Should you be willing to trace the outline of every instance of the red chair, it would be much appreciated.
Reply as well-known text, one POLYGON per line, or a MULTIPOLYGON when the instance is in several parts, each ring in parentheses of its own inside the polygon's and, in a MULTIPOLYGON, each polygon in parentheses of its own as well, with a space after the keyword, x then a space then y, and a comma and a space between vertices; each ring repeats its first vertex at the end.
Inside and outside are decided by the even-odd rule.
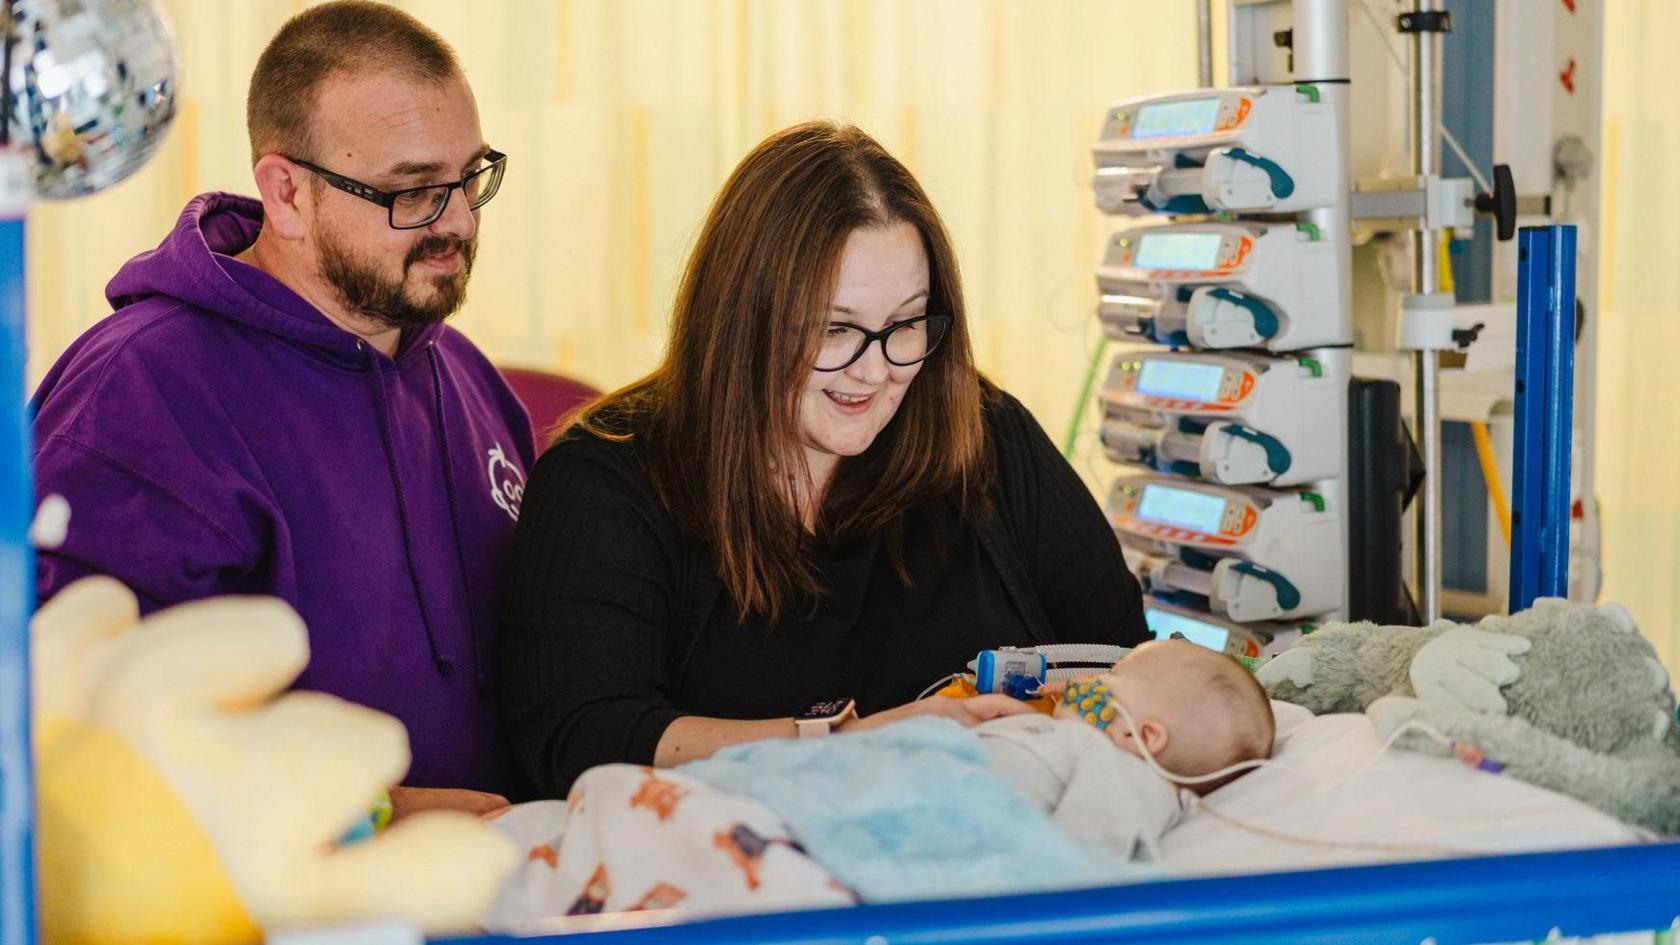
POLYGON ((598 396, 600 392, 591 386, 575 379, 532 369, 501 367, 499 371, 529 412, 539 449, 545 446, 561 422, 583 405, 598 396))

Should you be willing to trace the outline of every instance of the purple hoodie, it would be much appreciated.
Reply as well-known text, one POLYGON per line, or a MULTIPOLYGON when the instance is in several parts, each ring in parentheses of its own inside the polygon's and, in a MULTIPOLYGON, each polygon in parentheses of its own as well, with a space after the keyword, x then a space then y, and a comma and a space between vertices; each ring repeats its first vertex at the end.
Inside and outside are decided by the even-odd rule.
POLYGON ((407 784, 507 791, 511 773, 490 679, 496 598, 534 446, 528 416, 495 369, 463 335, 442 325, 407 330, 393 360, 337 326, 277 280, 231 257, 253 243, 262 219, 259 202, 220 193, 193 198, 162 245, 127 262, 106 288, 115 312, 79 338, 51 369, 33 400, 38 494, 62 494, 72 507, 68 539, 38 559, 41 599, 90 572, 114 575, 136 591, 144 611, 217 594, 269 593, 292 604, 308 625, 312 655, 297 687, 328 692, 392 714, 407 725, 413 758, 407 784))

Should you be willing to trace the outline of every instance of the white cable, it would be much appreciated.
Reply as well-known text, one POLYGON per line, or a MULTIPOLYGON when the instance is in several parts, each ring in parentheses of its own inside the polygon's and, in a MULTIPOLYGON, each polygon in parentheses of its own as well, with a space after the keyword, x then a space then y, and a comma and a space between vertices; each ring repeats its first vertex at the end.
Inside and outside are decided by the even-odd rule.
MULTIPOLYGON (((1136 737, 1136 726, 1130 713, 1117 699, 1109 702, 1134 738, 1139 757, 1159 776, 1171 783, 1183 785, 1201 784, 1262 767, 1271 767, 1294 774, 1318 785, 1317 793, 1321 794, 1370 769, 1392 748, 1400 736, 1409 731, 1418 731, 1446 746, 1454 746, 1454 741, 1426 723, 1415 719, 1403 722, 1364 764, 1333 779, 1324 779, 1270 759, 1257 759, 1232 765, 1208 774, 1192 777, 1173 774, 1159 764, 1141 737, 1136 737)), ((1329 840, 1288 833, 1244 822, 1206 804, 1203 798, 1192 791, 1186 805, 1191 810, 1201 810, 1223 822, 1250 833, 1301 845, 1329 848, 1427 854, 1437 856, 1468 856, 1491 855, 1494 851, 1378 841, 1329 840)))
POLYGON ((1228 815, 1209 805, 1200 797, 1191 792, 1191 797, 1186 806, 1192 810, 1199 810, 1233 827, 1255 835, 1305 846, 1333 849, 1342 849, 1428 855, 1435 858, 1462 856, 1484 856, 1495 855, 1501 851, 1368 840, 1330 840, 1289 833, 1246 822, 1228 815))
POLYGON ((953 673, 944 677, 921 692, 914 701, 919 701, 926 698, 931 694, 941 689, 950 683, 958 679, 962 674, 953 673))
POLYGON ((1168 771, 1160 765, 1141 738, 1135 737, 1137 727, 1127 707, 1115 699, 1108 703, 1113 706, 1128 732, 1133 734, 1140 756, 1155 773, 1169 782, 1187 786, 1208 783, 1236 774, 1264 767, 1270 767, 1291 773, 1317 784, 1321 793, 1335 787, 1374 766, 1393 746, 1402 735, 1409 731, 1419 731, 1441 744, 1450 747, 1455 742, 1436 729, 1419 720, 1408 720, 1396 729, 1373 756, 1362 765, 1334 779, 1325 779, 1270 759, 1258 759, 1237 763, 1207 774, 1196 776, 1183 776, 1168 771))
POLYGON ((1477 184, 1483 192, 1492 193, 1494 188, 1479 171, 1476 166, 1456 139, 1443 125, 1438 123, 1437 128, 1443 139, 1451 148, 1477 184))
MULTIPOLYGON (((1468 172, 1483 192, 1491 193, 1493 189, 1487 178, 1483 176, 1460 143, 1442 123, 1437 122, 1436 129, 1466 168, 1468 172)), ((1403 76, 1409 73, 1409 68, 1389 40, 1389 34, 1369 0, 1361 0, 1360 7, 1383 43, 1390 59, 1403 76)))

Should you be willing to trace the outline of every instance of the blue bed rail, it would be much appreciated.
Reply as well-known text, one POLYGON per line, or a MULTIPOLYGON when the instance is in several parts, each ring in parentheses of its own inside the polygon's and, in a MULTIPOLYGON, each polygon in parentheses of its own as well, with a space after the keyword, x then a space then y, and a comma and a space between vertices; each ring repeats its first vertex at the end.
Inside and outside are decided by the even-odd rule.
POLYGON ((1571 937, 1630 931, 1667 931, 1680 915, 1680 842, 1651 845, 1158 882, 1083 891, 772 914, 562 936, 488 937, 448 940, 454 945, 609 942, 613 945, 731 943, 742 945, 856 943, 860 945, 942 945, 960 943, 1225 943, 1230 942, 1417 943, 1432 939, 1438 945, 1544 940, 1555 931, 1571 937))
POLYGON ((25 247, 24 198, 17 191, 28 187, 31 164, 0 145, 0 943, 26 945, 35 941, 33 830, 33 786, 30 747, 29 684, 27 622, 33 604, 33 568, 27 535, 32 507, 28 462, 28 429, 23 398, 26 360, 24 254, 25 247))

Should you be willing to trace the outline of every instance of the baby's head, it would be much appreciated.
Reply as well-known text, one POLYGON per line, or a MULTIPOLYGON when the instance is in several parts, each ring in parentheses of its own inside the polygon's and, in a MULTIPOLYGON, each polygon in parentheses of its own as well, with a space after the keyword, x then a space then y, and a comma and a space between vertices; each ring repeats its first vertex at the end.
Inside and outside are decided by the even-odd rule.
MULTIPOLYGON (((1257 680, 1233 657, 1181 640, 1144 643, 1097 679, 1109 689, 1107 698, 1125 708, 1137 730, 1131 730, 1117 712, 1105 729, 1121 749, 1141 756, 1140 741, 1163 769, 1186 778, 1205 775, 1242 762, 1270 757, 1276 729, 1269 700, 1257 680)), ((1233 775, 1190 788, 1205 794, 1237 776, 1233 775)), ((1078 716, 1077 707, 1063 703, 1056 708, 1057 717, 1078 716)))

